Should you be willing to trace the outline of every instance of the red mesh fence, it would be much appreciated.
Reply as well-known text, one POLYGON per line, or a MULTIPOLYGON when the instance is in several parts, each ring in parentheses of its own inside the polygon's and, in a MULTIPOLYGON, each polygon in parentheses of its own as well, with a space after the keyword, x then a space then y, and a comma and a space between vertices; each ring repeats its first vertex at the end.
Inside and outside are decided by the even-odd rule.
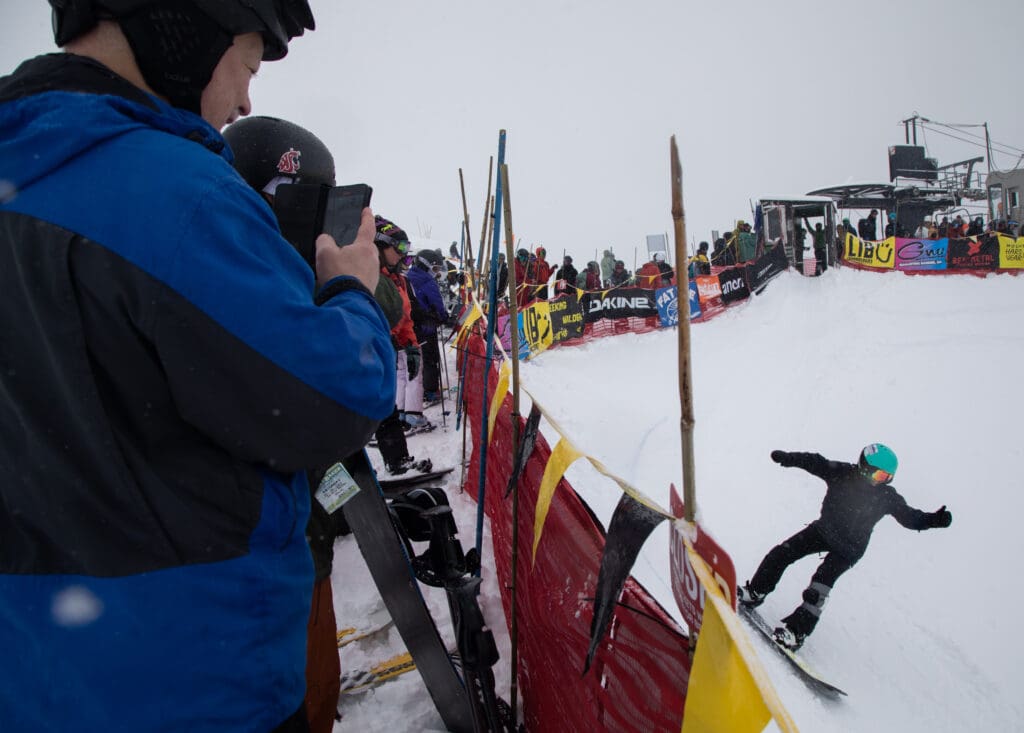
MULTIPOLYGON (((544 437, 540 434, 519 481, 518 580, 519 678, 526 728, 530 731, 679 731, 690 670, 685 633, 643 587, 630 578, 626 584, 609 631, 597 651, 589 673, 581 675, 589 641, 594 596, 604 543, 603 530, 564 478, 555 491, 534 566, 531 562, 534 510, 544 469, 551 451, 544 437)), ((507 395, 497 418, 488 453, 485 486, 485 511, 491 522, 495 563, 507 621, 511 616, 512 500, 504 497, 512 465, 512 429, 511 396, 507 395)), ((467 396, 466 413, 474 438, 471 462, 466 475, 466 491, 477 497, 480 467, 478 436, 481 417, 485 360, 483 338, 471 337, 464 392, 467 396)), ((497 384, 497 368, 489 371, 488 402, 497 384)))

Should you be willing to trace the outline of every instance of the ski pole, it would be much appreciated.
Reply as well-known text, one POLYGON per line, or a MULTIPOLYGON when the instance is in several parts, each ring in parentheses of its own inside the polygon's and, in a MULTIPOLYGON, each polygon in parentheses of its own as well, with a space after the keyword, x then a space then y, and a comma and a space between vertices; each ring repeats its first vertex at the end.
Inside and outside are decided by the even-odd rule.
MULTIPOLYGON (((445 430, 447 426, 446 421, 446 417, 445 392, 448 387, 441 379, 440 371, 438 376, 442 413, 442 425, 445 430)), ((435 331, 434 338, 436 350, 438 354, 439 360, 444 362, 444 374, 447 379, 447 362, 446 358, 442 352, 440 344, 440 339, 436 330, 435 331)))

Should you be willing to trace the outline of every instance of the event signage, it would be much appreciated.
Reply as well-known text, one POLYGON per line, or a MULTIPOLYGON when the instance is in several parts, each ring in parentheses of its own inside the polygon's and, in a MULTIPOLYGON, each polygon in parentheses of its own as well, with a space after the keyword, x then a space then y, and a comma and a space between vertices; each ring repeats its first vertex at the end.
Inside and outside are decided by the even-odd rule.
POLYGON ((999 243, 997 238, 993 236, 950 240, 947 252, 947 263, 948 269, 993 270, 998 266, 999 256, 999 243))
POLYGON ((583 312, 577 297, 574 293, 563 295, 549 302, 550 308, 550 318, 553 342, 558 343, 568 340, 582 337, 584 333, 584 327, 583 312))
POLYGON ((896 269, 907 271, 924 270, 939 270, 946 269, 946 261, 949 239, 927 239, 923 240, 897 238, 896 243, 896 252, 895 265, 896 269))
POLYGON ((746 277, 746 272, 744 267, 736 267, 725 270, 718 275, 721 291, 722 301, 727 304, 739 301, 748 298, 750 294, 750 290, 747 284, 746 277))
POLYGON ((896 239, 892 237, 879 241, 869 241, 863 240, 851 234, 846 234, 845 259, 856 264, 879 269, 893 269, 895 258, 896 239))
POLYGON ((641 318, 658 317, 658 309, 654 299, 654 291, 647 289, 626 287, 603 291, 586 292, 581 302, 583 307, 585 323, 592 323, 602 319, 614 319, 632 317, 641 318))
POLYGON ((678 311, 678 289, 675 285, 665 288, 660 288, 656 290, 656 301, 661 327, 670 327, 677 326, 679 322, 678 311))
POLYGON ((750 291, 758 292, 768 281, 787 269, 788 261, 783 247, 777 245, 753 263, 746 266, 746 277, 750 291))

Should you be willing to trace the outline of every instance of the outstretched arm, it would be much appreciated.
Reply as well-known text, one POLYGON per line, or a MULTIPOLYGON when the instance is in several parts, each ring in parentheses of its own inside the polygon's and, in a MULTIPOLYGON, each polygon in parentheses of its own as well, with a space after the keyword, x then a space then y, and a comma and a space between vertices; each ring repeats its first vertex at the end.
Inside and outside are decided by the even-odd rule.
POLYGON ((951 526, 952 516, 944 505, 934 512, 930 513, 911 507, 897 493, 898 503, 891 515, 904 527, 920 531, 933 528, 945 528, 951 526))
POLYGON ((798 452, 788 452, 776 450, 771 453, 772 460, 784 467, 798 467, 820 478, 827 480, 830 475, 842 465, 828 460, 818 453, 798 452))

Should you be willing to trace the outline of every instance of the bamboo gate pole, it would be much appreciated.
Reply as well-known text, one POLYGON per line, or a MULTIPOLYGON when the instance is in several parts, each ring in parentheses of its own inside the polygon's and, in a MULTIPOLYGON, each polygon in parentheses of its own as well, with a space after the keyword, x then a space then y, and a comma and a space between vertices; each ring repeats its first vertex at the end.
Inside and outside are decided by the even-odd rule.
MULTIPOLYGON (((517 602, 519 503, 518 481, 512 488, 512 539, 510 603, 511 611, 510 636, 511 658, 510 704, 515 728, 517 712, 518 674, 518 625, 517 602)), ((511 296, 509 304, 512 374, 512 430, 513 436, 511 453, 514 471, 519 452, 520 430, 519 347, 517 316, 517 306, 515 298, 511 296)), ((511 262, 513 246, 513 229, 511 215, 511 207, 507 165, 503 164, 500 171, 503 195, 503 202, 505 221, 506 259, 511 262)), ((509 283, 515 283, 514 266, 509 271, 509 283)))
POLYGON ((695 520, 696 504, 693 436, 694 428, 692 381, 692 367, 690 355, 689 286, 687 269, 681 265, 685 262, 686 233, 682 186, 682 170, 674 134, 670 139, 672 195, 672 209, 679 309, 677 334, 678 339, 679 390, 681 413, 680 417, 684 500, 684 518, 691 523, 695 520), (683 311, 684 293, 687 306, 683 311))

